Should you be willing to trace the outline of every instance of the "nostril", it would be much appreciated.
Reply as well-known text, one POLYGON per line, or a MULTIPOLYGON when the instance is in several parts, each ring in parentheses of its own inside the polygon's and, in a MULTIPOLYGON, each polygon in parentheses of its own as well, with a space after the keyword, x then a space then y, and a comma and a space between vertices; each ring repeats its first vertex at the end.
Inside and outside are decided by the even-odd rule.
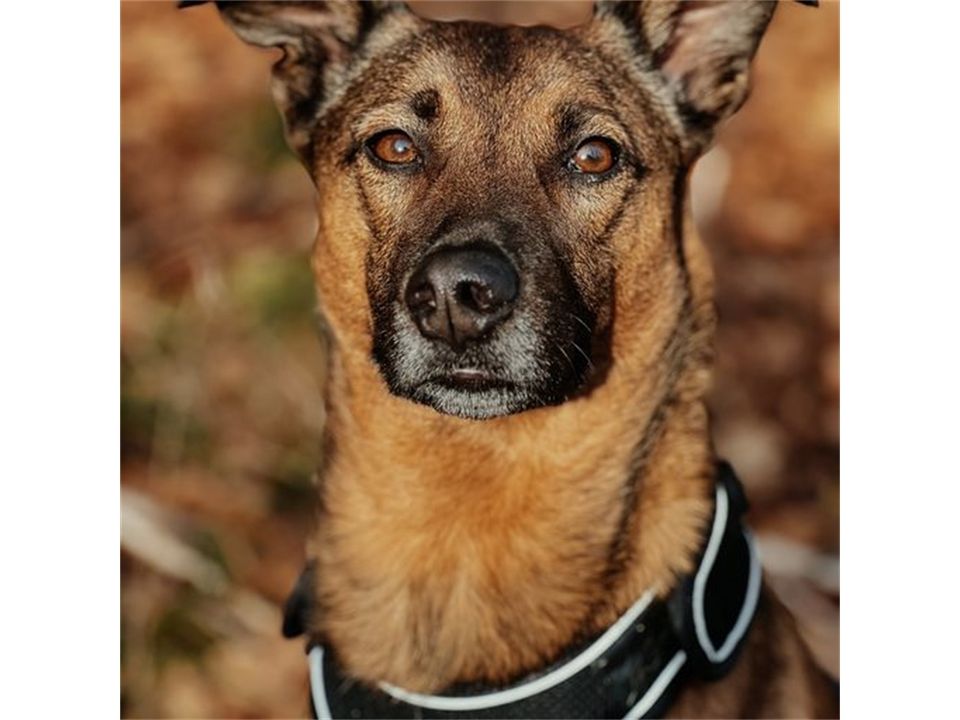
POLYGON ((407 295, 407 303, 411 310, 418 311, 431 310, 436 309, 437 305, 436 293, 433 287, 428 283, 423 283, 409 289, 407 295))
POLYGON ((502 302, 498 299, 494 290, 490 285, 468 281, 459 283, 456 290, 457 299, 460 304, 468 308, 481 313, 489 313, 495 311, 502 302))

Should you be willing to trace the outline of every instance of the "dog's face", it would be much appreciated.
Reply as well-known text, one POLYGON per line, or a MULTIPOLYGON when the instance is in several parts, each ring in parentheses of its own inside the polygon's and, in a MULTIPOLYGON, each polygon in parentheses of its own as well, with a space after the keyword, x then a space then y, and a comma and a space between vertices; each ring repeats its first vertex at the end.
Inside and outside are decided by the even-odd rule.
POLYGON ((401 5, 337 3, 225 4, 220 10, 242 37, 256 44, 283 47, 285 55, 275 68, 276 89, 290 140, 318 184, 321 221, 315 263, 320 295, 341 342, 360 346, 372 359, 391 392, 448 414, 480 420, 565 401, 599 379, 610 360, 609 333, 620 317, 656 320, 658 275, 685 272, 679 224, 687 168, 708 141, 713 124, 736 109, 746 96, 746 69, 775 3, 653 3, 603 4, 590 24, 570 30, 430 22, 414 16, 401 5), (647 306, 640 312, 616 303, 626 295, 647 306), (616 293, 617 283, 637 284, 630 293, 616 293))
POLYGON ((482 419, 561 401, 579 391, 603 349, 601 340, 610 320, 614 266, 610 237, 648 175, 669 169, 670 146, 657 137, 664 124, 651 113, 622 111, 643 105, 622 96, 627 89, 605 81, 601 60, 587 57, 575 39, 557 31, 436 23, 382 58, 393 69, 390 82, 368 82, 359 105, 329 136, 350 142, 345 162, 361 201, 370 232, 365 277, 372 318, 372 353, 392 392, 452 414, 482 419))

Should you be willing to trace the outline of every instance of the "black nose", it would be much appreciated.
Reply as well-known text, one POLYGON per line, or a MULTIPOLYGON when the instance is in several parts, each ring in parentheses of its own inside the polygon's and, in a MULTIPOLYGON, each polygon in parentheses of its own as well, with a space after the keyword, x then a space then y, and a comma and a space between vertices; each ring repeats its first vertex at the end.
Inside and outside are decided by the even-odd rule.
POLYGON ((462 349, 466 341, 481 339, 509 315, 518 294, 518 277, 510 261, 498 250, 492 247, 445 248, 429 255, 410 279, 405 294, 405 301, 422 335, 428 338, 440 340, 456 350, 462 349))

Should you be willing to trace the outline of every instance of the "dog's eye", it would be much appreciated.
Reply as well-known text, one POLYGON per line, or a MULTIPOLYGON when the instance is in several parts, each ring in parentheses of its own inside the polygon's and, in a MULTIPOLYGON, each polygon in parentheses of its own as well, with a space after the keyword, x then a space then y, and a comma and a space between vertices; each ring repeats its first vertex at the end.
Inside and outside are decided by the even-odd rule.
POLYGON ((612 141, 604 138, 596 137, 584 141, 575 151, 569 162, 570 169, 585 174, 596 175, 605 173, 611 170, 617 162, 619 154, 619 147, 612 141))
POLYGON ((420 156, 413 140, 405 133, 398 130, 390 130, 375 136, 368 144, 371 153, 382 162, 393 165, 405 165, 415 162, 420 156))

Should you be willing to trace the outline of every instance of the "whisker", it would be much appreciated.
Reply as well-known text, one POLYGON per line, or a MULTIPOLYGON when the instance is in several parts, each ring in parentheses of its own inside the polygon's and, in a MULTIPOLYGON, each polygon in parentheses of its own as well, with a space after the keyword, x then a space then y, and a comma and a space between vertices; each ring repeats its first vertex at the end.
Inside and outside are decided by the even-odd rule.
POLYGON ((572 344, 573 346, 584 358, 587 361, 588 367, 593 368, 593 364, 591 359, 587 353, 574 341, 572 344))
POLYGON ((592 330, 588 324, 581 318, 577 315, 571 312, 571 317, 581 324, 588 332, 592 333, 592 330))
POLYGON ((560 344, 554 343, 555 347, 561 352, 566 359, 574 373, 576 373, 576 367, 569 356, 560 344))

